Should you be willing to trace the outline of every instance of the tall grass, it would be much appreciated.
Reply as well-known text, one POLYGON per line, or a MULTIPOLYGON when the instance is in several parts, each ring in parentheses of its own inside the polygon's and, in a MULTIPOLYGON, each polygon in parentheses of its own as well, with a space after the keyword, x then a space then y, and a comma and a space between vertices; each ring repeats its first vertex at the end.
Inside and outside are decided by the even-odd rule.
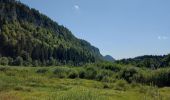
POLYGON ((136 83, 130 84, 126 82, 128 81, 123 80, 115 79, 115 76, 111 76, 114 74, 109 70, 108 73, 105 69, 99 70, 101 69, 98 70, 97 75, 94 75, 93 71, 96 71, 96 69, 91 68, 93 69, 87 67, 87 69, 77 68, 69 67, 61 67, 57 66, 59 67, 36 67, 38 68, 32 67, 0 67, 0 100, 168 100, 170 99, 169 94, 170 88, 162 89, 158 88, 154 86, 147 86, 136 83), (90 80, 86 80, 88 79, 86 75, 88 70, 92 71, 88 74, 93 77, 91 78, 99 78, 99 80, 101 75, 103 79, 104 79, 102 75, 104 75, 104 77, 110 77, 105 81, 101 80, 101 81, 90 80), (59 77, 61 73, 59 72, 61 71, 66 74, 63 78, 59 77), (83 77, 83 79, 79 78, 83 77))

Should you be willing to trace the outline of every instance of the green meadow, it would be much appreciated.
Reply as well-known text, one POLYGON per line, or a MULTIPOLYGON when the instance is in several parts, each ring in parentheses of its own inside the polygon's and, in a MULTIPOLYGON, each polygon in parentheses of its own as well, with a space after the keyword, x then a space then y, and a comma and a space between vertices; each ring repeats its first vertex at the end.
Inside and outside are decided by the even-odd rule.
MULTIPOLYGON (((104 82, 102 81, 82 79, 78 77, 71 78, 65 77, 59 77, 55 74, 55 70, 59 68, 64 68, 64 66, 50 67, 9 67, 5 66, 5 67, 1 66, 0 69, 0 100, 170 100, 170 88, 166 87, 162 88, 159 88, 155 86, 149 85, 144 85, 136 83, 132 83, 130 84, 123 80, 116 80, 112 82, 104 82)), ((78 69, 76 68, 78 67, 74 68, 72 69, 78 69)))

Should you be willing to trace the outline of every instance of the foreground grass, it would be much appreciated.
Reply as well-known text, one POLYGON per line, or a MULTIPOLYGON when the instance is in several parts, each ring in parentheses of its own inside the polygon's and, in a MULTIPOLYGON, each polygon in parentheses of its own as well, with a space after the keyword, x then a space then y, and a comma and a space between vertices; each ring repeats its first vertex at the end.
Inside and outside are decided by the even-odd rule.
POLYGON ((116 81, 112 83, 108 83, 82 79, 66 79, 56 78, 54 74, 52 72, 54 71, 55 67, 35 67, 37 68, 31 67, 0 67, 0 100, 170 100, 170 88, 163 88, 157 89, 159 88, 149 86, 145 86, 138 84, 127 84, 125 83, 121 80, 116 81), (40 69, 48 69, 48 71, 47 72, 39 73, 36 71, 40 69))

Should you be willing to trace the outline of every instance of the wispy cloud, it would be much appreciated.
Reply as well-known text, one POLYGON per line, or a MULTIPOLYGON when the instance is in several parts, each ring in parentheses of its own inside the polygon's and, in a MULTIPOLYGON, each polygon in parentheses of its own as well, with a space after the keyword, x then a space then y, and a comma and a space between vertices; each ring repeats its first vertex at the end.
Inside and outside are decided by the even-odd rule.
POLYGON ((80 8, 79 5, 74 5, 74 9, 77 10, 81 9, 80 8))
POLYGON ((158 36, 158 38, 157 36, 158 40, 167 40, 169 38, 166 36, 158 36))

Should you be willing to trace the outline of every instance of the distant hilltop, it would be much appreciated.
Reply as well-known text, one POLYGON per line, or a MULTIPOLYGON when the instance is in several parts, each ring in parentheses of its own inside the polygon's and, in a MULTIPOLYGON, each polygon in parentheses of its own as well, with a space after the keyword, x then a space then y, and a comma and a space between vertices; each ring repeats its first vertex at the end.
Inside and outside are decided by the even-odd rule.
POLYGON ((104 59, 104 60, 112 62, 115 62, 115 60, 112 56, 108 55, 107 55, 103 57, 104 59))

